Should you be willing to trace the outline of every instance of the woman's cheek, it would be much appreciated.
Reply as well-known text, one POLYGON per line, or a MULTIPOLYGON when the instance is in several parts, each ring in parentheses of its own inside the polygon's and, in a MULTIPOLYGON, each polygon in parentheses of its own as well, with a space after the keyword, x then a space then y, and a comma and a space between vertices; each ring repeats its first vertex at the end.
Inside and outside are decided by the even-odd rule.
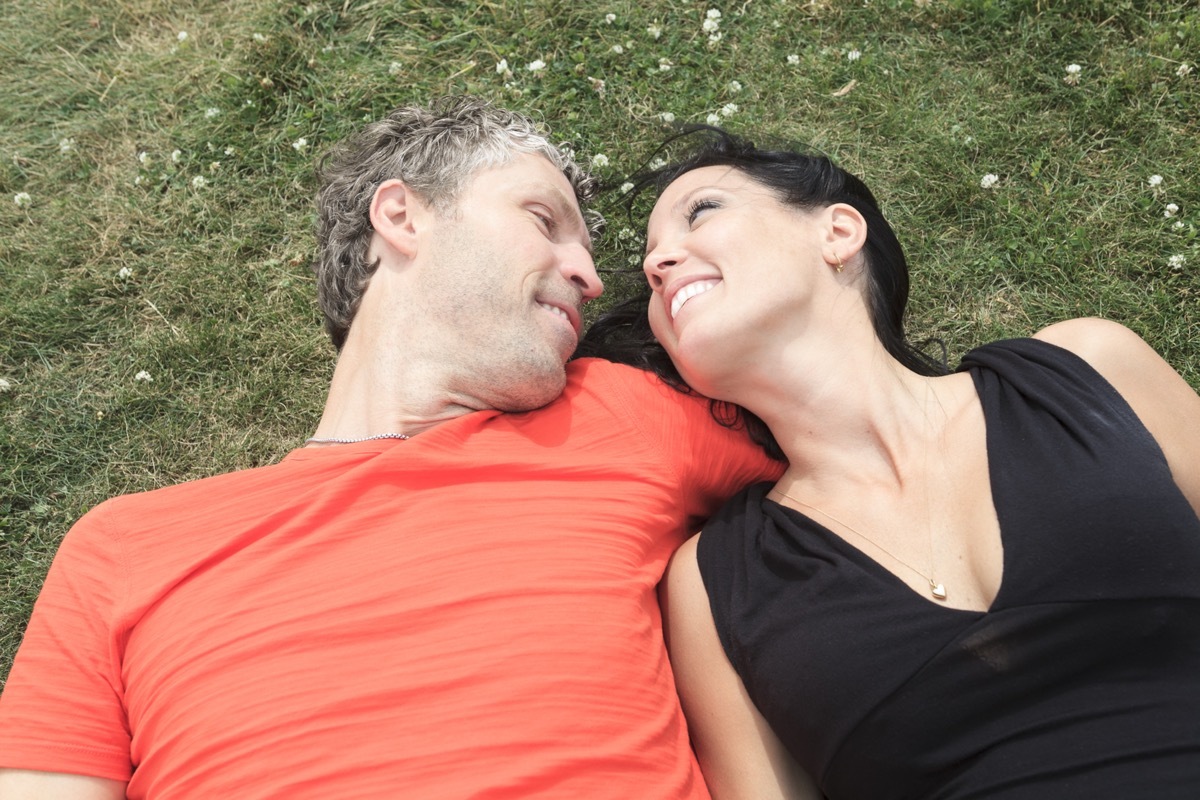
POLYGON ((652 298, 648 312, 649 323, 652 331, 658 341, 666 347, 670 346, 670 327, 666 320, 666 313, 662 306, 662 299, 656 296, 652 298))

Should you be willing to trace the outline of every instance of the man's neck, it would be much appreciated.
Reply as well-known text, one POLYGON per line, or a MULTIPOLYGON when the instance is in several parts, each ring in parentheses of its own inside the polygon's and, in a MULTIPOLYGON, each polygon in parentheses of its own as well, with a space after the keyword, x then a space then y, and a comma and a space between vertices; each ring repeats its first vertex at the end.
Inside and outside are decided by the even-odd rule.
POLYGON ((488 407, 476 398, 462 396, 450 390, 436 366, 396 356, 385 358, 377 347, 360 347, 358 342, 348 341, 338 359, 323 413, 314 437, 323 438, 355 439, 390 434, 416 435, 443 422, 488 407))

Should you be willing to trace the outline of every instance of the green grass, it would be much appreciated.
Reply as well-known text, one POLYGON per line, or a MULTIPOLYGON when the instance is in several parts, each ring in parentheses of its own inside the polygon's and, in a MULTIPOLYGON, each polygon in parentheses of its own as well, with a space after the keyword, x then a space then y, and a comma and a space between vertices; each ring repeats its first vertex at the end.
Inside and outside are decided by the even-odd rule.
MULTIPOLYGON (((586 157, 606 155, 603 177, 617 186, 669 130, 661 115, 699 122, 733 102, 722 123, 736 130, 805 142, 834 156, 874 187, 913 264, 913 334, 942 336, 954 360, 978 341, 1027 333, 1054 320, 1087 314, 1117 319, 1141 333, 1196 386, 1200 386, 1200 191, 1194 176, 1200 157, 1200 15, 1193 2, 937 0, 694 2, 679 0, 484 3, 362 0, 207 2, 29 0, 0 5, 0 282, 0 472, 0 676, 6 671, 57 543, 78 515, 108 496, 275 461, 315 426, 334 359, 321 331, 310 276, 314 156, 358 126, 400 104, 463 90, 536 114, 586 157), (719 8, 721 41, 711 44, 701 26, 708 8, 719 8), (1077 86, 1063 82, 1072 63, 1081 65, 1077 86), (980 188, 985 174, 1000 176, 995 188, 980 188), (513 75, 496 73, 505 58, 513 75)), ((628 220, 610 197, 601 204, 613 223, 598 252, 614 300, 639 285, 640 219, 628 220)))

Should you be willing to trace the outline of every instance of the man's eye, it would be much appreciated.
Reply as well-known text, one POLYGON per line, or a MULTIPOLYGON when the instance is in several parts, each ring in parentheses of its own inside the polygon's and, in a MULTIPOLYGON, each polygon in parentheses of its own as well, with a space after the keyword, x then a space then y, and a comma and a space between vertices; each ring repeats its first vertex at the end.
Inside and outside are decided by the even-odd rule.
POLYGON ((556 226, 554 219, 549 215, 535 211, 530 212, 534 215, 543 226, 547 232, 553 232, 556 226))
POLYGON ((690 204, 687 210, 686 218, 689 225, 693 225, 701 212, 711 209, 718 208, 719 204, 715 201, 710 199, 698 199, 690 204))

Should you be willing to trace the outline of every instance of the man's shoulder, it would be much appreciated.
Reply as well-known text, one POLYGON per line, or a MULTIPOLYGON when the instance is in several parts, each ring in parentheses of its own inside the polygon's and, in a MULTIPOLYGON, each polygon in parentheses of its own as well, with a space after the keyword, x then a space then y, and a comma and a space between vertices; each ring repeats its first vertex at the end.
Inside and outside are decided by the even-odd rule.
POLYGON ((258 498, 275 486, 274 491, 280 490, 277 474, 282 468, 282 462, 197 478, 153 489, 114 496, 95 507, 89 514, 135 520, 151 517, 195 515, 198 511, 207 512, 214 504, 235 505, 245 498, 258 498))
POLYGON ((598 390, 602 386, 608 388, 619 387, 631 392, 653 392, 669 398, 700 397, 685 386, 677 388, 669 384, 652 371, 593 357, 575 359, 567 364, 567 381, 568 393, 571 389, 598 390))

